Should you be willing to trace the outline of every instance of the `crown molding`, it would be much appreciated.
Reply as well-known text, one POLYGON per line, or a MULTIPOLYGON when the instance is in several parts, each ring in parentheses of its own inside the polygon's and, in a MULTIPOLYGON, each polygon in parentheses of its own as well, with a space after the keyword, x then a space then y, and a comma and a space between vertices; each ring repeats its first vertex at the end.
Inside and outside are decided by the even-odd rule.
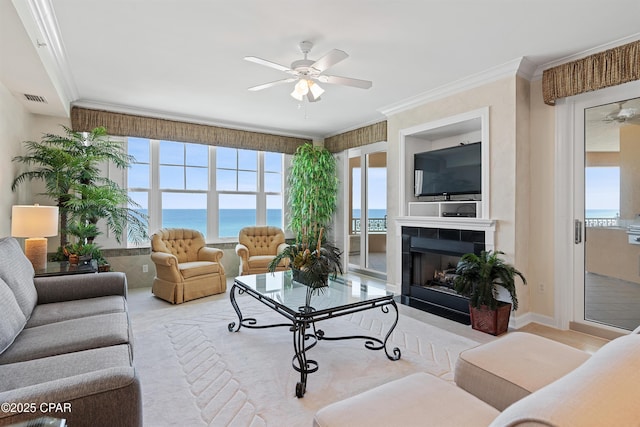
POLYGON ((532 75, 533 63, 524 57, 520 57, 503 64, 496 66, 484 71, 458 80, 426 92, 422 93, 385 107, 379 108, 378 111, 388 117, 418 106, 480 86, 503 78, 520 75, 528 79, 532 75))
POLYGON ((566 63, 581 59, 593 54, 617 47, 640 40, 640 33, 636 33, 629 36, 604 44, 555 60, 538 66, 533 75, 532 81, 541 79, 544 70, 566 63))
POLYGON ((48 75, 58 94, 68 116, 71 102, 78 97, 78 92, 67 58, 51 0, 13 0, 13 4, 21 20, 48 75))
POLYGON ((157 110, 146 109, 116 104, 87 100, 73 101, 72 106, 90 109, 101 110, 116 113, 127 114, 139 116, 197 124, 220 127, 237 130, 275 135, 289 137, 314 140, 318 139, 318 135, 302 134, 298 134, 275 129, 255 127, 248 126, 240 123, 214 121, 206 118, 199 117, 188 115, 183 115, 157 110))

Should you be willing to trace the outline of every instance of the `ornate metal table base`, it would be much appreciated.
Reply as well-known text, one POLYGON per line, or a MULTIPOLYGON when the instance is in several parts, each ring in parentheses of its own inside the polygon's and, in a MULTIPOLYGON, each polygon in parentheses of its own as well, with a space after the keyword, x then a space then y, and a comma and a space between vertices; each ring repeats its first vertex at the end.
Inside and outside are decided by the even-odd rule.
POLYGON ((250 288, 235 283, 230 291, 230 298, 232 305, 238 316, 238 323, 234 322, 229 323, 228 328, 229 332, 237 332, 242 327, 257 329, 277 327, 288 327, 293 333, 293 339, 294 355, 292 359, 292 368, 300 373, 300 380, 296 386, 296 397, 301 398, 305 394, 308 374, 316 372, 318 368, 318 362, 307 358, 307 351, 314 347, 319 341, 325 340, 329 341, 336 340, 361 339, 365 341, 364 347, 371 350, 384 350, 387 358, 393 361, 399 360, 401 356, 400 348, 394 347, 390 353, 387 348, 387 342, 398 322, 399 314, 397 306, 392 297, 383 298, 335 307, 329 309, 316 311, 313 307, 304 306, 299 308, 297 313, 287 309, 264 295, 250 288), (316 328, 316 322, 378 307, 385 313, 390 313, 389 305, 395 310, 395 319, 384 339, 370 336, 360 335, 328 337, 324 331, 316 328), (236 292, 240 295, 246 293, 285 316, 292 323, 285 323, 258 325, 256 318, 244 318, 236 300, 236 292))

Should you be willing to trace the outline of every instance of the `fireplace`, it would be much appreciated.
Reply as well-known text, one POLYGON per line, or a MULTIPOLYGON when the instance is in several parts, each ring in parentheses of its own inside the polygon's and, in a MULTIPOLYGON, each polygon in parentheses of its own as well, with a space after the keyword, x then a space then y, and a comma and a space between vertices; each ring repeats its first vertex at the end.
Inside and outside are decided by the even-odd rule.
POLYGON ((468 299, 458 294, 453 288, 453 282, 455 278, 455 268, 460 258, 463 254, 472 252, 478 254, 485 249, 485 231, 452 229, 445 228, 406 227, 402 226, 402 286, 401 299, 402 303, 466 324, 470 323, 468 304, 468 299))

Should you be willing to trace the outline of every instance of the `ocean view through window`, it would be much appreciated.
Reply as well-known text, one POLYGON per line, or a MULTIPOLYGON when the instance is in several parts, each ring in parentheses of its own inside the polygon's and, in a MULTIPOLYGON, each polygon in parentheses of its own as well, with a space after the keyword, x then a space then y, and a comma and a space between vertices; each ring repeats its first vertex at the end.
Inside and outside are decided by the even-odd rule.
POLYGON ((161 228, 190 228, 202 232, 208 240, 219 238, 236 238, 240 229, 245 226, 258 225, 270 225, 284 228, 283 207, 283 169, 284 155, 280 153, 263 152, 180 142, 155 140, 129 137, 127 141, 128 153, 136 158, 128 172, 127 183, 130 197, 141 206, 141 211, 149 216, 149 234, 161 228))

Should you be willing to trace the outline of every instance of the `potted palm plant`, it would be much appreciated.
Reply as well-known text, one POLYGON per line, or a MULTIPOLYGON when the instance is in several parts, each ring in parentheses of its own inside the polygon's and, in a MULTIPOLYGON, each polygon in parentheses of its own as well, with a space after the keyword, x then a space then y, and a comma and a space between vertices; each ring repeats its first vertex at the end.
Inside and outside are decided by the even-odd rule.
POLYGON ((99 127, 85 133, 76 132, 63 125, 64 135, 45 134, 40 141, 25 141, 27 155, 13 157, 13 161, 19 162, 29 166, 30 170, 20 173, 12 182, 12 190, 16 190, 21 183, 33 180, 43 181, 47 190, 44 194, 55 200, 59 208, 60 222, 60 245, 57 256, 64 260, 64 253, 69 243, 92 243, 94 238, 98 233, 98 221, 103 220, 106 228, 112 232, 118 242, 126 234, 131 242, 140 242, 148 239, 146 216, 135 208, 140 207, 129 197, 126 189, 104 176, 101 166, 108 161, 120 169, 127 169, 134 159, 126 153, 123 144, 109 139, 105 128, 99 127), (77 242, 70 242, 69 237, 73 237, 81 229, 84 237, 77 242), (88 232, 93 229, 93 235, 88 232))
POLYGON ((479 255, 472 253, 468 253, 462 256, 456 267, 456 277, 454 281, 454 289, 462 295, 469 297, 469 304, 472 328, 494 335, 499 335, 507 331, 511 309, 518 310, 518 301, 516 293, 515 277, 518 276, 526 286, 526 280, 522 273, 511 265, 506 263, 500 256, 505 253, 498 251, 482 251, 479 255), (505 288, 511 297, 512 303, 500 301, 496 298, 498 291, 498 286, 505 288))
POLYGON ((318 236, 326 239, 326 234, 320 233, 321 228, 328 230, 332 222, 337 203, 338 183, 335 158, 326 148, 317 146, 307 143, 298 147, 293 157, 288 176, 288 199, 290 208, 289 217, 289 228, 296 234, 296 241, 301 243, 315 241, 318 236))
POLYGON ((288 259, 295 281, 307 285, 307 307, 312 294, 327 286, 330 274, 334 277, 343 273, 341 261, 342 252, 335 246, 327 241, 326 232, 330 227, 337 204, 338 182, 335 157, 325 148, 307 144, 300 145, 293 156, 288 175, 289 228, 296 234, 295 242, 274 258, 268 267, 272 273, 281 260, 288 259))

